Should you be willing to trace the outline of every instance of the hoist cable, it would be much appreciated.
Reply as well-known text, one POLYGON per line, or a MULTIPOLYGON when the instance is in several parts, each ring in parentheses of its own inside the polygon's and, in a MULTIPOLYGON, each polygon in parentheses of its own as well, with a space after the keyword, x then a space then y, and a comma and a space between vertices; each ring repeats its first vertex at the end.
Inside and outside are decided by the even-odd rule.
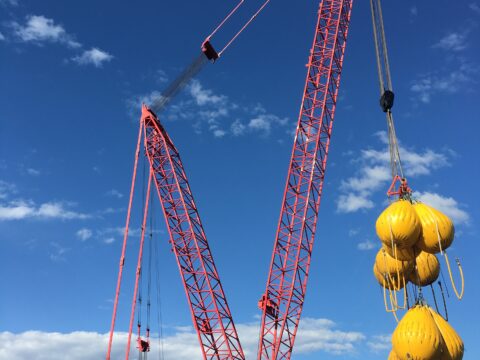
POLYGON ((392 84, 384 26, 383 17, 380 0, 370 0, 373 29, 377 67, 381 99, 381 104, 386 114, 388 133, 389 149, 391 170, 393 179, 397 174, 403 179, 404 175, 400 157, 399 146, 394 124, 393 115, 391 109, 393 105, 393 88, 392 84))

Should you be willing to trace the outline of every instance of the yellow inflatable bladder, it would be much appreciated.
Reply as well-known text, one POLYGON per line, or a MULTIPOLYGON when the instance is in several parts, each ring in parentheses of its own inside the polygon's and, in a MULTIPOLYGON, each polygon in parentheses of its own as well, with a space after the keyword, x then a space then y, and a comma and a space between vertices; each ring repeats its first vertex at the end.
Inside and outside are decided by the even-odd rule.
POLYGON ((394 244, 399 249, 411 248, 417 242, 422 230, 420 221, 410 201, 406 200, 398 200, 390 205, 381 213, 376 222, 376 232, 382 243, 389 247, 393 248, 394 244))
POLYGON ((446 249, 452 244, 454 237, 454 226, 452 220, 446 215, 430 206, 423 203, 415 203, 413 206, 421 224, 421 232, 417 246, 423 251, 434 254, 446 249))
POLYGON ((408 277, 413 269, 414 264, 413 261, 404 261, 398 260, 394 258, 387 253, 383 247, 377 253, 375 261, 375 265, 378 271, 382 274, 388 274, 392 276, 395 275, 400 277, 403 276, 408 277))
POLYGON ((444 318, 437 313, 432 309, 430 307, 429 309, 440 332, 441 333, 445 343, 447 351, 442 359, 443 360, 460 360, 463 358, 464 350, 464 344, 461 338, 449 323, 443 319, 444 318))
POLYGON ((400 357, 399 358, 393 350, 392 350, 389 355, 388 360, 401 360, 400 357))
POLYGON ((408 248, 400 249, 397 247, 391 248, 391 247, 384 244, 383 243, 383 248, 387 253, 390 256, 402 261, 410 261, 415 259, 416 257, 420 252, 420 250, 416 249, 413 247, 408 248))
POLYGON ((417 305, 408 311, 398 324, 392 336, 393 349, 400 359, 405 360, 443 360, 447 351, 445 343, 441 333, 437 326, 433 316, 430 311, 428 306, 424 305, 417 305))
POLYGON ((436 281, 439 275, 440 271, 440 265, 438 260, 436 256, 432 254, 422 251, 417 257, 415 261, 415 266, 413 270, 408 277, 409 281, 418 286, 427 286, 431 284, 436 281))

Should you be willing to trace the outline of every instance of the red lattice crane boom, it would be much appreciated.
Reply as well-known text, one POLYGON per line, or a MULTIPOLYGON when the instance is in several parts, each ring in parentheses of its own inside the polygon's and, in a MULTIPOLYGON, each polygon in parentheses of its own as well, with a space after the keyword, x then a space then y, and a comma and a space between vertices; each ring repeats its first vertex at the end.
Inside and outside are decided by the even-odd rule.
MULTIPOLYGON (((161 203, 170 238, 170 242, 180 271, 192 317, 193 325, 197 333, 204 360, 244 360, 245 358, 232 317, 206 237, 179 153, 154 113, 143 105, 140 126, 143 130, 144 148, 150 167, 149 179, 153 180, 161 203)), ((116 311, 125 256, 124 251, 121 258, 119 275, 107 359, 110 360, 111 345, 115 321, 116 311)), ((134 299, 132 309, 132 320, 135 307, 136 292, 141 265, 138 265, 134 299)), ((131 321, 126 356, 128 360, 133 321, 131 321)), ((127 215, 127 223, 126 234, 128 234, 129 215, 127 215)), ((140 133, 137 151, 138 158, 140 143, 140 133)), ((141 248, 143 243, 143 229, 142 227, 141 248)), ((144 222, 148 212, 145 208, 144 222)), ((147 199, 145 207, 149 207, 147 199)), ((130 213, 131 199, 128 213, 130 213)))
POLYGON ((260 336, 257 360, 290 359, 292 352, 304 301, 315 232, 316 228, 334 116, 353 0, 322 0, 319 6, 318 19, 314 40, 309 59, 307 77, 289 169, 266 289, 259 303, 262 312, 260 336))

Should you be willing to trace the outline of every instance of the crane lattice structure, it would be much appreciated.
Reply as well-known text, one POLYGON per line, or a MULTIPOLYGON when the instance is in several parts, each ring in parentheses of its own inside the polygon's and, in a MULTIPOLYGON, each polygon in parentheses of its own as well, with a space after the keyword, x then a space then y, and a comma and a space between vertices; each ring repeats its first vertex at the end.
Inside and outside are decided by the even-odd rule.
MULTIPOLYGON (((257 360, 291 359, 293 348, 304 301, 321 197, 344 56, 353 0, 320 0, 318 19, 312 48, 310 52, 306 82, 290 163, 266 289, 259 303, 262 313, 257 360)), ((117 309, 122 279, 136 174, 142 139, 150 170, 141 237, 126 354, 128 360, 139 279, 141 272, 141 260, 151 185, 153 181, 160 200, 170 236, 170 241, 180 271, 192 317, 193 324, 201 346, 203 360, 245 360, 244 355, 219 277, 178 151, 154 112, 147 107, 143 106, 123 245, 107 355, 110 360, 117 309)), ((270 0, 266 0, 260 8, 218 54, 211 43, 211 38, 245 1, 241 0, 238 4, 202 44, 202 51, 207 59, 214 62, 267 5, 270 0)), ((169 88, 159 110, 200 70, 204 61, 198 58, 169 88)), ((149 346, 138 336, 139 349, 149 346)))
POLYGON ((305 88, 290 163, 266 290, 259 303, 262 310, 260 337, 257 359, 290 359, 296 336, 304 301, 323 185, 338 93, 353 0, 324 0, 320 3, 314 40, 310 55, 305 88))
POLYGON ((149 182, 146 198, 138 264, 126 353, 126 359, 129 359, 130 345, 138 286, 138 281, 141 270, 141 261, 146 217, 148 212, 150 184, 153 180, 161 203, 169 234, 172 248, 175 255, 191 312, 193 324, 201 346, 203 358, 211 360, 229 359, 240 360, 245 359, 234 323, 206 237, 193 196, 179 153, 155 114, 144 105, 142 110, 130 199, 118 280, 107 355, 106 360, 110 360, 112 341, 125 257, 126 247, 138 159, 141 147, 141 141, 143 132, 143 148, 148 159, 150 169, 149 182))

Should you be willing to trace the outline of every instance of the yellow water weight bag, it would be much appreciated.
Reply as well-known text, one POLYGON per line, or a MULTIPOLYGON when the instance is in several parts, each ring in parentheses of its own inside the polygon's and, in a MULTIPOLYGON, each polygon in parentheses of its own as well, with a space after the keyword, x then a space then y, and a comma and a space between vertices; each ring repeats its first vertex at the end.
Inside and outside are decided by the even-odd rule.
POLYGON ((389 355, 388 360, 401 360, 396 354, 393 350, 392 350, 389 355))
POLYGON ((452 220, 446 215, 430 206, 420 202, 414 204, 413 207, 420 221, 422 230, 417 245, 423 251, 433 254, 437 253, 446 249, 452 244, 454 237, 454 226, 452 220))
POLYGON ((432 309, 430 307, 429 309, 440 332, 444 340, 446 346, 447 352, 441 360, 460 360, 463 358, 464 350, 464 344, 461 338, 449 323, 441 316, 432 309))
POLYGON ((414 265, 413 261, 404 261, 398 260, 388 254, 382 247, 378 252, 375 259, 375 265, 380 273, 384 274, 408 277, 413 269, 414 265))
POLYGON ((406 248, 402 249, 397 248, 396 246, 392 248, 383 244, 383 248, 387 253, 389 255, 392 257, 396 258, 397 260, 406 261, 414 260, 420 251, 420 250, 416 249, 413 247, 406 248))
POLYGON ((444 360, 447 352, 445 342, 439 329, 427 305, 416 305, 407 312, 398 324, 392 336, 393 349, 397 356, 402 360, 444 360))
POLYGON ((376 232, 382 243, 391 248, 392 248, 396 245, 397 249, 402 249, 411 248, 417 242, 422 230, 420 221, 410 201, 406 200, 399 200, 394 202, 390 205, 381 213, 376 222, 376 232))
POLYGON ((436 281, 439 275, 440 271, 440 265, 438 260, 436 256, 427 252, 421 251, 415 260, 415 266, 413 270, 408 277, 409 281, 418 286, 427 286, 431 284, 436 281))

